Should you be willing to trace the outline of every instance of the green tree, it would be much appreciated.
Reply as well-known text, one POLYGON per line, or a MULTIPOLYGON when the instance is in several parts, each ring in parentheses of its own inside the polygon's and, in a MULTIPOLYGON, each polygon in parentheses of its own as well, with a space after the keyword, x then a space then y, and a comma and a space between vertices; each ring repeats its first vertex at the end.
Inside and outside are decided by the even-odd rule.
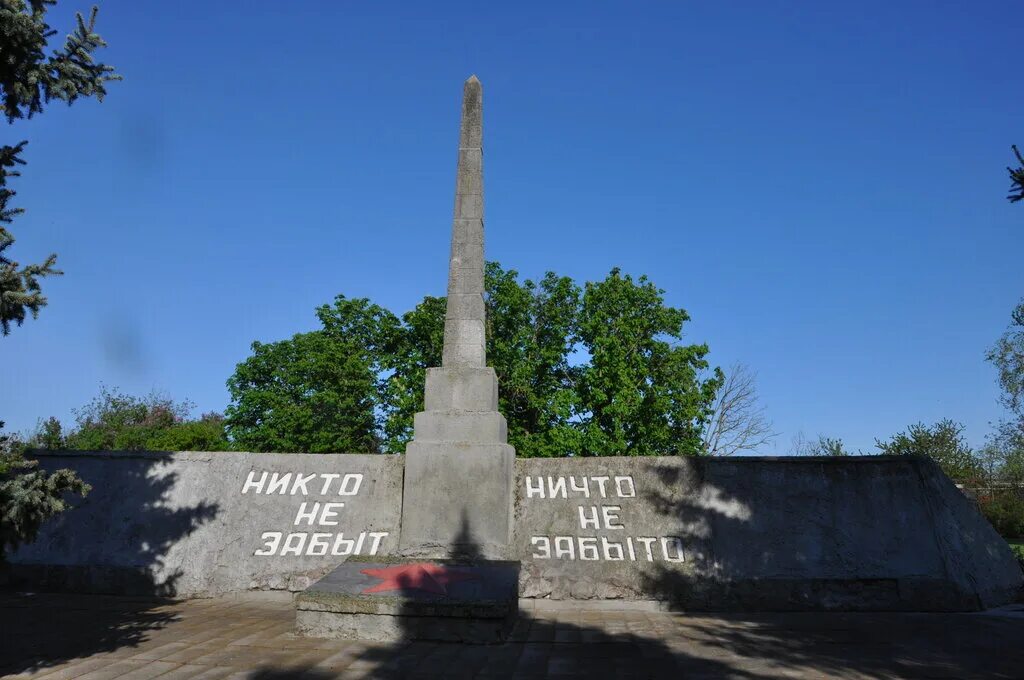
MULTIPOLYGON (((77 28, 67 37, 63 46, 47 54, 48 40, 56 33, 46 24, 46 13, 56 0, 0 0, 0 109, 9 123, 41 113, 45 105, 56 99, 70 104, 83 97, 104 98, 106 81, 119 79, 111 67, 93 60, 92 53, 105 44, 94 29, 97 10, 94 6, 87 20, 77 14, 77 28)), ((0 437, 0 560, 5 549, 33 540, 41 522, 66 508, 66 493, 87 493, 88 487, 69 470, 60 470, 51 474, 32 469, 35 464, 24 459, 11 436, 0 437)), ((0 145, 0 335, 9 335, 12 325, 20 326, 29 314, 34 318, 47 303, 40 281, 43 277, 62 274, 56 268, 56 255, 52 254, 39 263, 23 265, 13 259, 10 249, 16 240, 8 227, 23 210, 9 205, 16 193, 8 186, 11 179, 20 176, 19 167, 26 164, 22 157, 27 141, 0 145)))
MULTIPOLYGON (((643 278, 638 284, 614 271, 602 287, 590 286, 590 317, 583 314, 585 295, 571 279, 548 273, 538 281, 520 279, 518 273, 489 262, 485 273, 488 359, 499 379, 500 408, 508 421, 509 439, 521 456, 680 454, 699 454, 702 431, 723 375, 716 369, 704 380, 706 346, 679 344, 685 312, 665 307, 659 291, 643 278), (600 367, 628 365, 637 389, 597 393, 597 385, 618 379, 612 370, 592 370, 595 356, 600 367), (624 345, 613 342, 624 330, 634 334, 624 345), (640 392, 632 410, 617 407, 640 392), (590 323, 587 336, 580 331, 583 318, 590 323)), ((231 437, 242 449, 290 451, 403 451, 411 436, 413 414, 422 410, 425 370, 441 364, 445 298, 427 297, 399 320, 377 306, 340 297, 328 320, 319 312, 325 329, 269 345, 254 343, 254 355, 239 365, 228 384, 233 398, 226 416, 231 437), (325 401, 317 420, 312 402, 325 401)))
POLYGON ((76 418, 76 426, 65 435, 59 421, 52 417, 41 423, 28 443, 31 447, 45 449, 94 450, 222 451, 231 448, 224 429, 222 416, 215 413, 204 414, 197 420, 188 419, 194 405, 186 401, 176 402, 168 397, 155 393, 142 398, 124 394, 101 385, 100 393, 86 405, 74 411, 76 418))
MULTIPOLYGON (((996 368, 1001 391, 1000 401, 1007 415, 996 424, 995 430, 987 439, 986 444, 980 453, 989 483, 985 494, 978 499, 985 515, 1001 534, 1009 538, 1024 538, 1024 299, 1011 312, 1011 323, 986 355, 986 360, 996 368)), ((1024 179, 1024 169, 1020 169, 1019 177, 1024 179)))
MULTIPOLYGON (((46 13, 56 0, 1 0, 0 9, 0 106, 9 123, 41 113, 45 104, 56 99, 70 104, 81 98, 95 97, 101 101, 106 92, 105 82, 120 78, 111 67, 93 60, 92 52, 106 44, 94 30, 97 8, 93 7, 88 20, 78 13, 76 28, 67 38, 63 46, 47 54, 48 41, 56 32, 46 24, 46 13)), ((8 206, 15 193, 8 186, 9 179, 21 175, 15 168, 25 164, 21 156, 27 142, 22 141, 16 144, 0 146, 0 333, 7 336, 12 324, 20 326, 29 314, 35 317, 47 301, 41 291, 40 278, 62 273, 55 269, 56 255, 52 254, 39 263, 22 266, 11 258, 9 250, 15 239, 7 227, 23 209, 8 206)))
POLYGON ((401 453, 412 435, 414 414, 423 410, 426 368, 441 366, 446 301, 444 297, 427 296, 412 310, 402 316, 401 327, 393 353, 382 360, 387 373, 382 385, 381 407, 385 415, 383 429, 385 450, 392 453, 401 453))
POLYGON ((996 368, 1001 391, 1000 401, 1008 416, 997 423, 995 432, 989 437, 984 451, 989 470, 993 477, 1004 481, 1024 484, 1024 300, 1021 300, 1011 313, 1011 323, 986 355, 986 360, 996 368))
POLYGON ((815 440, 807 440, 801 431, 794 438, 792 444, 793 455, 840 457, 855 455, 863 455, 859 451, 853 452, 846 448, 845 444, 841 438, 819 434, 815 440))
POLYGON ((69 494, 86 495, 91 488, 68 469, 62 469, 50 474, 37 469, 37 462, 24 459, 22 444, 16 436, 3 434, 4 423, 0 421, 0 563, 7 551, 34 540, 41 525, 49 518, 67 509, 69 494))
POLYGON ((712 413, 715 394, 725 378, 717 368, 711 377, 702 381, 699 376, 707 367, 707 345, 681 345, 683 323, 690 319, 685 310, 664 305, 663 292, 642 276, 636 281, 614 268, 604 281, 585 284, 578 325, 581 343, 590 360, 579 372, 579 419, 583 455, 698 455, 703 453, 702 432, 712 413))
MULTIPOLYGON (((521 280, 516 270, 504 270, 498 263, 488 262, 485 269, 487 357, 488 364, 494 368, 499 380, 499 409, 507 418, 509 441, 521 456, 560 456, 579 449, 579 433, 571 421, 577 402, 572 384, 574 371, 568 364, 575 340, 575 326, 579 305, 579 288, 568 278, 549 272, 539 281, 521 280)), ((446 298, 428 296, 412 311, 403 316, 402 339, 387 364, 391 372, 387 381, 387 450, 400 453, 412 435, 412 416, 423 408, 425 370, 441 363, 446 298)))
POLYGON ((365 299, 349 299, 339 295, 331 306, 325 305, 316 310, 323 329, 295 335, 291 339, 268 344, 253 342, 253 355, 238 365, 227 384, 232 400, 226 412, 226 429, 238 449, 255 451, 300 452, 376 452, 380 450, 385 387, 382 375, 387 369, 385 363, 397 346, 400 322, 393 314, 365 299))
POLYGON ((842 457, 852 455, 845 447, 844 443, 841 438, 833 438, 825 436, 819 436, 818 440, 812 447, 813 455, 835 457, 842 457))
POLYGON ((1004 483, 1024 487, 1024 426, 1010 421, 1001 422, 996 431, 989 436, 979 455, 986 477, 993 482, 1004 483))
POLYGON ((876 440, 876 445, 882 455, 900 455, 921 456, 933 459, 952 480, 959 482, 963 482, 978 478, 982 473, 982 468, 978 459, 963 437, 964 426, 947 418, 930 427, 920 423, 912 425, 904 432, 897 433, 887 441, 876 440))
POLYGON ((1007 167, 1011 183, 1010 192, 1007 199, 1011 202, 1016 202, 1024 200, 1024 158, 1021 154, 1016 145, 1012 145, 1012 150, 1017 160, 1020 165, 1015 168, 1011 166, 1007 167))
POLYGON ((999 400, 1016 420, 1024 420, 1024 299, 1022 299, 1011 313, 1011 323, 986 355, 986 360, 996 368, 998 373, 998 380, 1002 393, 999 400))
POLYGON ((39 423, 31 441, 33 447, 50 450, 57 450, 66 448, 66 444, 62 424, 56 417, 51 417, 40 423, 39 423))
POLYGON ((582 436, 573 419, 580 407, 576 384, 580 370, 570 366, 570 358, 576 348, 580 305, 580 289, 571 279, 548 272, 537 282, 528 279, 520 283, 516 270, 506 271, 492 261, 486 268, 488 361, 494 368, 499 380, 499 409, 508 421, 510 442, 523 457, 557 457, 581 450, 582 436))

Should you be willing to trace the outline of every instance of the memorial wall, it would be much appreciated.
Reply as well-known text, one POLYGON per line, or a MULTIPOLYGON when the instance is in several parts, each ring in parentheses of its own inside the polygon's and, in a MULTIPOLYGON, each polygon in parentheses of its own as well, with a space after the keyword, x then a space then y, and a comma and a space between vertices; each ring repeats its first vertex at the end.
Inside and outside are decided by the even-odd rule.
POLYGON ((153 593, 183 596, 208 595, 249 590, 301 590, 349 556, 390 554, 397 545, 401 504, 403 460, 395 456, 347 454, 167 453, 146 452, 38 454, 43 469, 72 468, 94 488, 84 499, 72 499, 75 508, 46 523, 37 541, 20 549, 10 557, 15 581, 38 587, 86 592, 153 593))
MULTIPOLYGON (((935 465, 928 460, 874 457, 835 458, 604 458, 521 459, 516 461, 513 559, 521 560, 520 597, 587 600, 656 600, 687 609, 858 609, 973 610, 1010 600, 1023 578, 1004 541, 935 465)), ((151 593, 197 596, 252 590, 301 590, 348 557, 392 556, 398 551, 405 456, 340 454, 164 453, 39 454, 44 469, 71 467, 95 487, 75 508, 46 525, 37 542, 12 554, 12 577, 29 586, 86 592, 151 593)))
POLYGON ((932 461, 916 458, 860 456, 839 458, 786 457, 689 458, 681 457, 518 459, 514 542, 521 562, 521 597, 561 599, 649 599, 688 609, 974 610, 1012 600, 1023 578, 1004 541, 932 461))

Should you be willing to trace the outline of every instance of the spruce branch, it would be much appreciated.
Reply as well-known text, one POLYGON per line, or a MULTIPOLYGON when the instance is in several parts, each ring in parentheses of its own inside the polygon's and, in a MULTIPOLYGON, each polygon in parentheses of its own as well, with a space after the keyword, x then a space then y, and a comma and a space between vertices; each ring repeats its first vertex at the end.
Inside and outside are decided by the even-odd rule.
POLYGON ((1011 202, 1016 202, 1024 200, 1024 158, 1021 154, 1016 145, 1012 145, 1011 148, 1020 166, 1016 168, 1008 166, 1007 170, 1010 176, 1011 184, 1010 193, 1007 198, 1011 202))
POLYGON ((111 66, 94 60, 93 53, 107 44, 94 29, 99 7, 92 7, 87 20, 81 13, 76 13, 76 28, 67 37, 63 46, 48 56, 44 53, 49 39, 57 33, 45 22, 47 8, 55 3, 51 0, 34 0, 28 5, 22 0, 5 0, 0 6, 0 88, 2 94, 2 110, 9 122, 42 112, 44 104, 56 98, 70 104, 81 97, 95 97, 101 101, 106 93, 105 82, 122 79, 111 66))

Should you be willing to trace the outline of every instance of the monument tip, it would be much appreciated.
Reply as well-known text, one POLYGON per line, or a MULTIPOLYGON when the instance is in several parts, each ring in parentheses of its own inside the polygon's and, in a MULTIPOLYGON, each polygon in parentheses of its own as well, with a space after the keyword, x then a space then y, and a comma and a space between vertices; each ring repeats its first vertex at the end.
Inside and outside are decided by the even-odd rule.
POLYGON ((466 84, 474 84, 479 85, 481 84, 479 78, 474 74, 473 74, 466 80, 466 84))

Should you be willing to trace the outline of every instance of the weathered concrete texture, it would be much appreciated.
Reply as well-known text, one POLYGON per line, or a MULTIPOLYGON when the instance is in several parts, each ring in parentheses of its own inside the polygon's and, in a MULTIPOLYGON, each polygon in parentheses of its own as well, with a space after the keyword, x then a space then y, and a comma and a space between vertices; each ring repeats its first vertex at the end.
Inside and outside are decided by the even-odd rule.
POLYGON ((400 549, 404 555, 436 557, 461 556, 469 555, 497 559, 510 558, 515 451, 508 444, 446 441, 435 442, 414 440, 407 446, 405 472, 403 526, 400 549))
POLYGON ((184 596, 202 596, 254 589, 301 590, 352 554, 368 553, 376 542, 376 554, 390 553, 398 546, 403 458, 396 456, 341 454, 168 453, 103 453, 38 454, 42 469, 72 468, 94 488, 86 498, 74 501, 75 508, 46 524, 37 541, 11 554, 12 578, 29 586, 125 594, 157 593, 184 596))
POLYGON ((482 143, 482 88, 474 75, 464 85, 442 366, 426 370, 425 411, 415 415, 413 441, 407 446, 401 554, 434 557, 470 555, 494 559, 507 558, 510 554, 514 449, 507 444, 507 421, 498 411, 498 384, 494 369, 486 367, 484 285, 482 143))
POLYGON ((498 385, 494 368, 453 367, 455 368, 428 368, 426 372, 425 397, 425 411, 460 411, 497 412, 498 400, 498 385))
POLYGON ((456 183, 456 193, 453 222, 442 367, 458 366, 485 367, 484 310, 483 302, 484 286, 482 140, 482 88, 479 80, 473 75, 464 85, 456 183))
POLYGON ((518 562, 466 562, 398 560, 375 562, 353 560, 341 565, 296 598, 296 633, 310 637, 391 641, 400 640, 422 640, 496 643, 504 639, 513 626, 518 610, 518 562))
POLYGON ((942 611, 975 610, 1010 602, 1022 586, 1022 573, 1006 544, 933 462, 917 458, 858 457, 841 459, 795 458, 692 459, 688 458, 622 458, 526 460, 517 461, 515 549, 522 562, 521 596, 526 598, 663 600, 687 609, 808 610, 901 610, 942 611))

